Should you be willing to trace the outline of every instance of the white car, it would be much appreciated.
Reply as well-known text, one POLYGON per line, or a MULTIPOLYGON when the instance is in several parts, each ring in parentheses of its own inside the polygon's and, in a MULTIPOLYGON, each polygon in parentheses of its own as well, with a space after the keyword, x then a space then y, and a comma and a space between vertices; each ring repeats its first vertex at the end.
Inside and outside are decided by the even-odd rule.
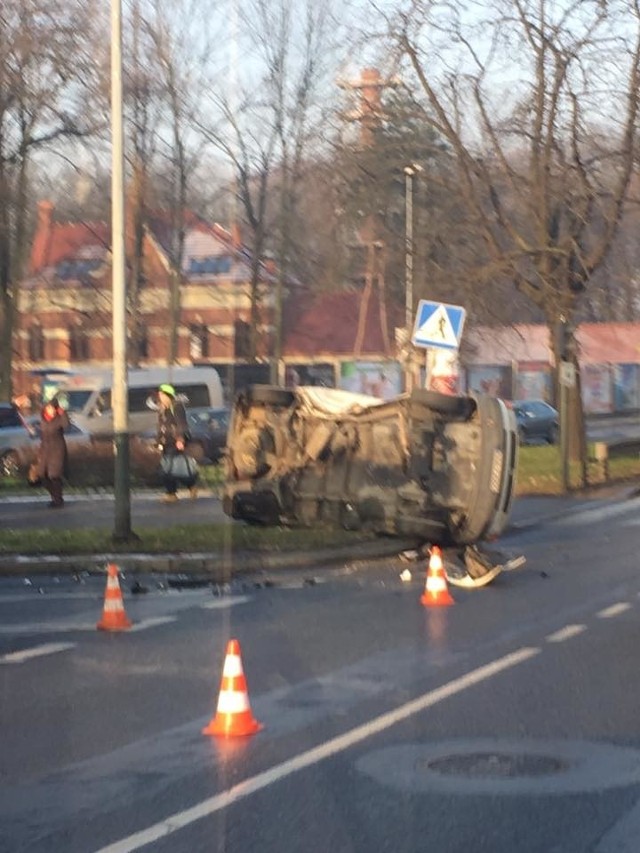
POLYGON ((445 546, 464 546, 498 536, 506 526, 513 496, 518 444, 514 413, 499 399, 482 395, 455 397, 419 389, 386 402, 337 390, 299 387, 293 390, 267 386, 251 386, 236 397, 228 436, 223 510, 233 518, 261 524, 368 530, 387 535, 412 536, 445 546))

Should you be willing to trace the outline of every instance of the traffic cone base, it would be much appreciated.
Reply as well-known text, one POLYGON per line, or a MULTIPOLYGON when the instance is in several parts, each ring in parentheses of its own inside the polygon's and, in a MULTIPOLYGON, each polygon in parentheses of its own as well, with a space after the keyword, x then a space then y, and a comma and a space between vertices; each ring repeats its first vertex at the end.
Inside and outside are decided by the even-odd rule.
POLYGON ((231 736, 244 736, 254 734, 262 729, 263 725, 253 718, 251 709, 240 713, 231 714, 231 713, 222 714, 218 712, 208 725, 202 730, 202 734, 228 737, 231 736))
POLYGON ((441 551, 438 546, 432 546, 428 567, 424 592, 420 599, 422 604, 427 607, 438 606, 449 606, 455 603, 449 592, 443 565, 441 551))
POLYGON ((132 626, 132 622, 128 618, 124 609, 123 600, 118 578, 118 567, 114 564, 109 564, 107 569, 108 573, 102 617, 96 626, 98 630, 113 631, 127 630, 132 626))
POLYGON ((262 729, 263 725, 254 718, 250 707, 247 686, 243 670, 239 642, 235 640, 230 640, 227 647, 216 713, 207 726, 202 730, 202 734, 227 737, 244 736, 253 734, 262 729))

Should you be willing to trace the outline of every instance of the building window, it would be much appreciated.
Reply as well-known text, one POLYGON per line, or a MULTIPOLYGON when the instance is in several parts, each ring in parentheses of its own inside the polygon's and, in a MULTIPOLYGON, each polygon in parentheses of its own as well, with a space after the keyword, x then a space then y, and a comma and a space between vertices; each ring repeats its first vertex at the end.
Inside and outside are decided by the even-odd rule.
POLYGON ((237 320, 235 323, 234 354, 236 358, 250 358, 250 325, 242 320, 237 320))
POLYGON ((206 257, 193 257, 189 258, 189 273, 193 275, 215 275, 226 274, 230 272, 232 264, 232 260, 230 256, 208 256, 206 257))
POLYGON ((205 358, 209 356, 208 335, 208 329, 206 325, 202 324, 195 324, 190 326, 190 357, 193 359, 205 358))
POLYGON ((44 360, 44 334, 42 328, 39 326, 31 326, 28 331, 28 349, 29 359, 32 361, 39 361, 44 360))
POLYGON ((69 345, 69 359, 72 361, 83 361, 89 359, 89 342, 85 330, 80 326, 72 326, 68 329, 69 345))
POLYGON ((149 340, 147 328, 143 328, 139 328, 138 333, 139 337, 138 338, 139 358, 149 358, 149 340))

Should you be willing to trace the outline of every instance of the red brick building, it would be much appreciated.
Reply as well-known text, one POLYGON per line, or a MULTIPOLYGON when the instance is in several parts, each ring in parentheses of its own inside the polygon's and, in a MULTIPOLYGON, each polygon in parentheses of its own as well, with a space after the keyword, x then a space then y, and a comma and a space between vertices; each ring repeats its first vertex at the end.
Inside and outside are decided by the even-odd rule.
MULTIPOLYGON (((34 390, 33 370, 111 367, 112 358, 110 227, 104 222, 57 222, 53 203, 44 200, 38 204, 38 219, 30 256, 28 274, 19 289, 15 325, 14 352, 14 394, 27 394, 34 390)), ((190 214, 187 224, 182 268, 178 344, 178 363, 226 365, 244 361, 248 353, 250 310, 250 255, 235 233, 190 214)), ((398 323, 398 315, 389 316, 376 291, 367 297, 359 287, 330 294, 315 294, 310 287, 292 283, 286 290, 283 324, 283 362, 291 364, 333 364, 338 377, 341 360, 393 358, 393 325, 398 323)), ((141 367, 167 363, 171 268, 169 251, 170 231, 162 215, 147 219, 143 242, 143 282, 140 293, 141 367)), ((258 358, 266 362, 272 350, 275 271, 269 260, 261 266, 261 296, 258 358)))

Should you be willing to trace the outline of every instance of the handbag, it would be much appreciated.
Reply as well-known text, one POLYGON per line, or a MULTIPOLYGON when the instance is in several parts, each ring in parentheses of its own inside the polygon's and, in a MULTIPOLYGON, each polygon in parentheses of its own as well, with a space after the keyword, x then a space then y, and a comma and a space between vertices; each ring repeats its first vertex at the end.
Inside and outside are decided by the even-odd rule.
POLYGON ((198 480, 198 465, 195 459, 187 454, 183 453, 175 453, 177 454, 163 456, 161 460, 160 466, 162 474, 173 478, 186 486, 192 486, 198 480))
POLYGON ((30 486, 35 487, 41 485, 42 481, 40 476, 38 472, 38 465, 35 461, 29 465, 27 473, 27 480, 30 486))

